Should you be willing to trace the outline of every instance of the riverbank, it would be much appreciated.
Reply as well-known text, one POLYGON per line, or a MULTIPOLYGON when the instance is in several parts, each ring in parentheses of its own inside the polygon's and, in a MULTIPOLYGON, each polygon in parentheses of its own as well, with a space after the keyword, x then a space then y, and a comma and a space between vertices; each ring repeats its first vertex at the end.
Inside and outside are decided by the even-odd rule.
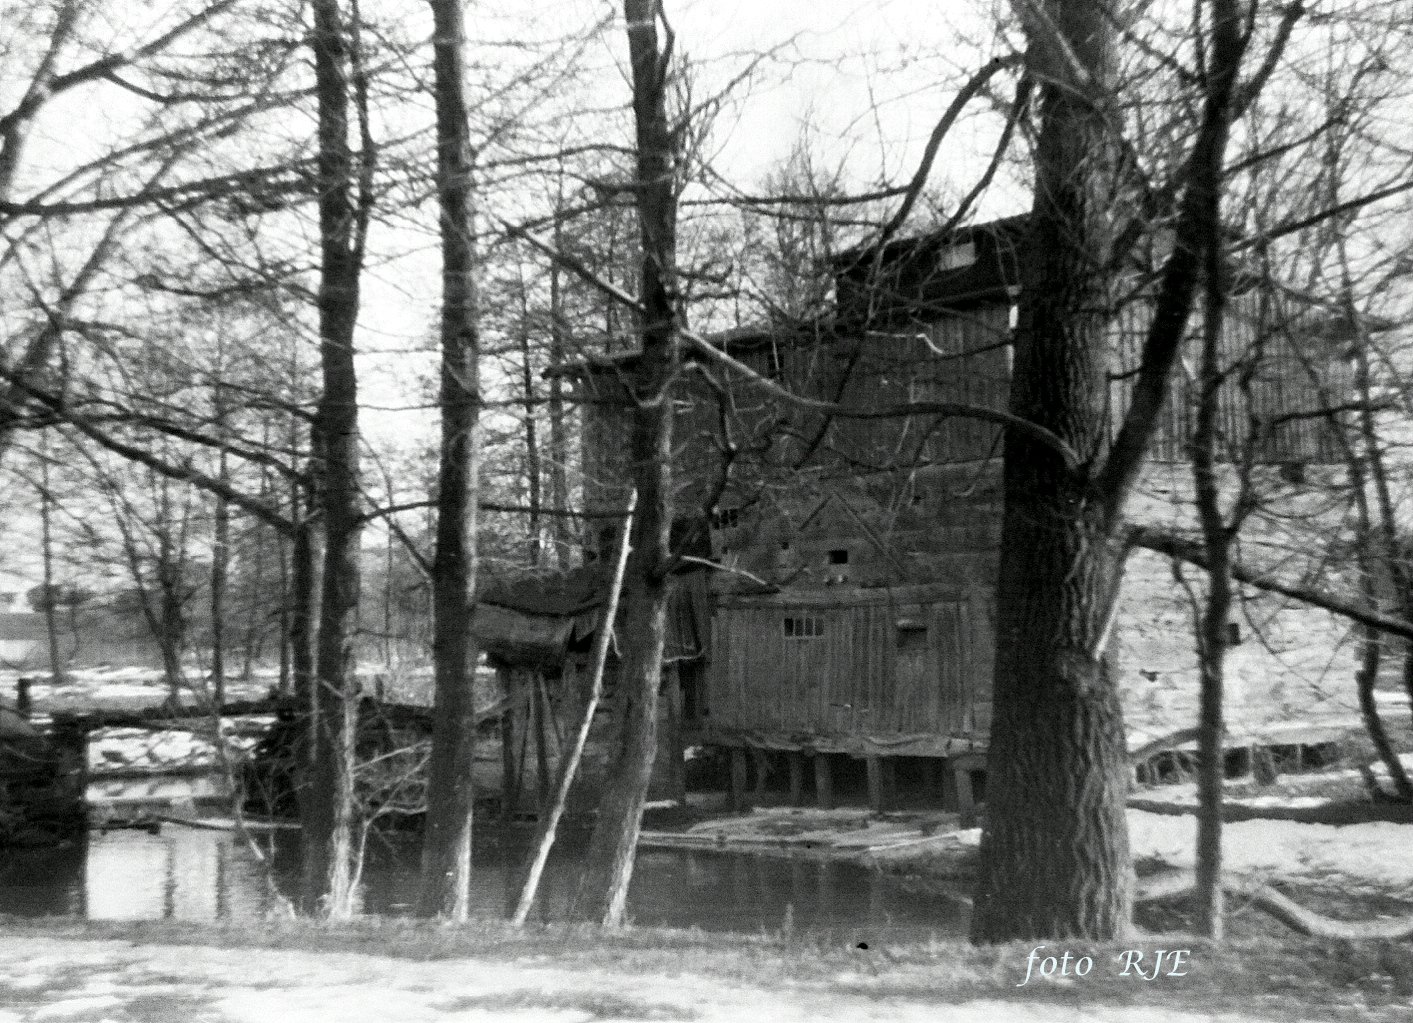
POLYGON ((301 1021, 602 1020, 889 1020, 984 1023, 1141 1019, 1148 1023, 1187 1023, 1198 1020, 1413 1020, 1413 952, 1406 945, 1288 940, 1228 943, 1219 953, 1191 939, 1178 970, 1170 966, 1174 937, 1134 944, 1050 943, 1044 952, 1069 953, 1068 976, 1041 976, 1044 960, 1027 961, 1033 942, 977 949, 957 940, 870 945, 811 935, 710 935, 698 932, 633 927, 617 933, 557 925, 514 930, 495 920, 456 928, 412 921, 364 920, 335 926, 283 920, 243 926, 197 926, 168 923, 123 924, 0 921, 0 1020, 11 1023, 58 1019, 102 1021, 301 1021), (1155 980, 1122 975, 1124 952, 1143 951, 1150 965, 1161 948, 1168 954, 1155 980), (1085 955, 1091 961, 1082 978, 1072 971, 1085 955))

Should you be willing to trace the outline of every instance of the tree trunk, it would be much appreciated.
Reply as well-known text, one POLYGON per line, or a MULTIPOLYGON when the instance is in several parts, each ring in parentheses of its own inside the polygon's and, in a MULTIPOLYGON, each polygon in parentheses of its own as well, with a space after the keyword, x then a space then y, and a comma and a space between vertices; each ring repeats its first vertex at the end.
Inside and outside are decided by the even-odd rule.
MULTIPOLYGON (((994 703, 987 777, 987 813, 972 927, 973 941, 1082 935, 1107 939, 1128 929, 1132 898, 1125 802, 1128 770, 1123 720, 1110 655, 1124 554, 1081 474, 1069 470, 1056 453, 1009 431, 1005 448, 1005 504, 999 573, 994 703)), ((1099 3, 1045 4, 1074 54, 1095 79, 1084 95, 1062 82, 1043 87, 1041 131, 1035 157, 1036 186, 1026 258, 1009 411, 1055 432, 1078 452, 1101 452, 1106 442, 1108 283, 1101 272, 1110 250, 1111 138, 1102 103, 1113 72, 1112 30, 1099 3)), ((1056 49, 1051 41, 1032 41, 1032 48, 1056 49)))
POLYGON ((1213 218, 1244 41, 1228 0, 1214 2, 1211 56, 1201 123, 1181 173, 1184 189, 1130 406, 1111 444, 1108 440, 1107 334, 1115 216, 1126 207, 1114 151, 1114 20, 1097 0, 1051 1, 1024 11, 1032 73, 1042 83, 1040 132, 1035 151, 1035 196, 1025 257, 1010 404, 1012 414, 1053 431, 1087 462, 1071 469, 1057 452, 1008 429, 1005 452, 1005 504, 997 598, 997 644, 985 821, 971 938, 983 941, 1079 936, 1106 940, 1129 932, 1132 886, 1125 808, 1128 768, 1121 708, 1109 658, 1125 552, 1123 511, 1163 408, 1200 272, 1199 256, 1220 228, 1213 218))
MULTIPOLYGON (((1220 236, 1214 233, 1208 240, 1204 257, 1206 290, 1200 396, 1192 445, 1192 464, 1195 495, 1207 560, 1208 578, 1206 601, 1199 620, 1197 640, 1200 685, 1197 780, 1198 798, 1196 856, 1196 925, 1198 933, 1218 942, 1223 937, 1224 891, 1222 882, 1223 722, 1224 672, 1232 591, 1231 544, 1243 514, 1240 507, 1233 509, 1231 526, 1224 520, 1219 501, 1219 486, 1215 466, 1221 388, 1224 378, 1219 344, 1223 328, 1227 284, 1220 236)), ((1219 192, 1208 197, 1211 222, 1220 223, 1219 192)))
MULTIPOLYGON (((635 493, 629 496, 627 515, 620 538, 614 573, 604 608, 601 627, 595 636, 591 658, 592 665, 589 685, 579 723, 574 733, 572 745, 561 754, 554 799, 548 808, 541 811, 535 849, 530 859, 522 891, 511 917, 514 926, 522 926, 534 903, 543 871, 554 842, 597 710, 602 693, 604 673, 625 576, 636 497, 635 493)), ((505 786, 509 792, 511 771, 507 770, 505 786)))
POLYGON ((312 776, 304 805, 301 907, 306 914, 321 911, 336 919, 353 914, 351 862, 353 795, 349 741, 357 708, 353 637, 359 594, 359 539, 361 531, 357 391, 353 339, 358 312, 361 244, 354 231, 358 217, 349 194, 354 173, 348 137, 350 41, 336 0, 313 0, 314 28, 310 36, 315 58, 319 150, 318 167, 321 276, 318 297, 322 391, 316 416, 325 543, 317 644, 312 776))
POLYGON ((442 365, 439 403, 442 421, 433 584, 434 723, 417 913, 463 921, 468 917, 474 796, 472 781, 475 739, 474 679, 476 654, 469 626, 477 565, 476 529, 479 458, 479 348, 469 133, 464 92, 464 29, 461 0, 433 0, 434 50, 438 151, 438 187, 443 264, 442 365))
MULTIPOLYGON (((547 407, 549 424, 548 455, 550 505, 554 513, 550 518, 555 551, 555 565, 562 570, 570 568, 570 553, 573 541, 569 519, 565 514, 569 509, 569 488, 567 472, 569 449, 564 412, 563 379, 556 373, 549 377, 547 407)), ((561 269, 558 263, 552 262, 550 268, 550 335, 549 366, 555 368, 561 366, 565 360, 567 324, 565 317, 561 269)), ((563 251, 563 228, 561 216, 556 215, 554 243, 556 251, 563 251)))
POLYGON ((43 608, 49 652, 51 681, 57 686, 65 681, 64 663, 60 650, 57 616, 58 612, 58 591, 54 581, 52 529, 51 519, 53 502, 51 493, 47 444, 43 444, 40 451, 41 483, 40 505, 43 583, 43 608))
POLYGON ((542 462, 539 445, 536 399, 531 353, 527 294, 522 282, 522 305, 519 332, 522 385, 525 408, 525 450, 529 513, 528 518, 529 563, 534 567, 539 567, 543 555, 542 498, 542 462))
MULTIPOLYGON (((316 600, 318 589, 317 566, 319 551, 316 523, 309 514, 301 514, 296 507, 297 520, 291 540, 289 609, 288 614, 288 644, 293 693, 299 706, 313 714, 316 701, 314 681, 314 636, 317 624, 316 600)), ((296 490, 296 502, 300 498, 296 490)))
MULTIPOLYGON (((212 561, 210 585, 212 702, 218 712, 225 699, 225 601, 229 560, 230 511, 227 501, 222 497, 216 495, 214 511, 212 561)), ((226 454, 223 450, 219 456, 219 478, 222 483, 228 482, 229 478, 226 454)))
POLYGON ((675 320, 678 301, 675 256, 676 200, 676 143, 666 113, 666 87, 670 48, 659 51, 657 28, 658 0, 624 0, 633 81, 637 152, 637 201, 643 256, 640 300, 644 308, 642 354, 632 382, 632 472, 638 499, 625 586, 625 621, 633 624, 622 637, 616 710, 619 727, 583 877, 572 911, 576 917, 618 927, 623 921, 644 802, 655 759, 659 688, 666 631, 670 529, 672 513, 671 451, 673 410, 669 392, 681 365, 675 320))

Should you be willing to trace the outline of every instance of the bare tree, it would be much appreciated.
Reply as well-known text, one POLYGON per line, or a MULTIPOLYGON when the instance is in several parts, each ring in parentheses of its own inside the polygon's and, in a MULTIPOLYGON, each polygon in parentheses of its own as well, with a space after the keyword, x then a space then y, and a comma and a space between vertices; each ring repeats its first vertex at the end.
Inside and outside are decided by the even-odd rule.
POLYGON ((370 181, 373 159, 356 14, 346 22, 338 0, 313 0, 314 27, 310 39, 314 55, 318 109, 318 179, 321 270, 318 305, 323 392, 319 402, 316 443, 325 541, 312 720, 310 781, 301 801, 303 862, 301 909, 343 919, 353 913, 352 867, 353 765, 358 696, 352 636, 359 597, 359 540, 362 529, 357 389, 353 342, 359 307, 360 276, 371 204, 370 181), (350 145, 349 99, 353 97, 362 145, 358 161, 350 145))
POLYGON ((1128 780, 1126 736, 1109 651, 1118 602, 1126 542, 1123 509, 1157 424, 1200 275, 1202 251, 1219 232, 1218 213, 1227 133, 1240 104, 1238 76, 1252 29, 1227 0, 1210 4, 1201 121, 1181 170, 1181 198, 1132 403, 1111 445, 1108 440, 1106 338, 1114 285, 1113 195, 1123 193, 1123 152, 1113 127, 1118 35, 1104 3, 1024 3, 1018 11, 1028 33, 1030 71, 1040 84, 1040 130, 1035 149, 1035 192, 1025 259, 1010 404, 1011 414, 1052 430, 1082 456, 1082 464, 1068 467, 1053 451, 1007 430, 1005 457, 1005 510, 1001 543, 993 720, 988 759, 987 811, 971 933, 976 942, 1070 935, 1108 938, 1129 932, 1132 892, 1125 804, 1128 780))
POLYGON ((624 616, 633 626, 622 634, 615 714, 620 725, 573 915, 616 927, 623 922, 644 802, 655 757, 658 698, 666 630, 667 578, 671 565, 673 403, 669 392, 680 369, 676 240, 677 137, 668 118, 667 97, 673 39, 670 27, 660 42, 658 24, 667 25, 659 0, 624 0, 632 75, 637 158, 636 191, 642 254, 640 291, 643 322, 641 355, 632 378, 631 467, 637 501, 624 592, 624 616))
POLYGON ((474 794, 472 776, 476 724, 474 686, 476 653, 469 623, 477 566, 476 532, 480 443, 480 372, 472 168, 464 84, 465 68, 465 33, 461 0, 434 0, 434 58, 438 153, 437 174, 443 266, 442 355, 439 403, 442 420, 438 481, 436 549, 432 569, 435 714, 424 829, 419 914, 465 921, 469 911, 474 794))

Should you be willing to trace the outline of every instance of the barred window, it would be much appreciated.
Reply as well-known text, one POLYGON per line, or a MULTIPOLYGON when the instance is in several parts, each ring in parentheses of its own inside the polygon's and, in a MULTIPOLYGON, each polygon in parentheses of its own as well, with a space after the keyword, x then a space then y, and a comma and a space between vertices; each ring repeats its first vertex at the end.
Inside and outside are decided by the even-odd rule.
POLYGON ((815 616, 786 616, 783 621, 783 630, 785 638, 802 639, 819 637, 823 635, 823 618, 815 616))

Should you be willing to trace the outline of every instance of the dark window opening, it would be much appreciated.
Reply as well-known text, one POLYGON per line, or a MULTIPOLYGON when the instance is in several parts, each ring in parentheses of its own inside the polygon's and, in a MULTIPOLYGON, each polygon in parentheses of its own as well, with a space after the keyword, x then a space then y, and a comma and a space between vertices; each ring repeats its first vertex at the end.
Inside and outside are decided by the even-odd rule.
POLYGON ((897 649, 899 653, 913 653, 927 649, 928 630, 926 624, 916 622, 902 621, 897 624, 897 649))
POLYGON ((714 529, 736 528, 739 523, 739 509, 735 508, 719 509, 713 513, 711 524, 714 529))
POLYGON ((815 616, 786 616, 783 622, 784 637, 797 639, 806 638, 815 638, 823 635, 823 619, 815 616))
POLYGON ((833 549, 828 552, 829 563, 837 565, 849 564, 849 551, 846 549, 833 549))
POLYGON ((1242 645, 1242 638, 1240 624, 1236 622, 1229 622, 1227 625, 1227 645, 1232 646, 1242 645))

